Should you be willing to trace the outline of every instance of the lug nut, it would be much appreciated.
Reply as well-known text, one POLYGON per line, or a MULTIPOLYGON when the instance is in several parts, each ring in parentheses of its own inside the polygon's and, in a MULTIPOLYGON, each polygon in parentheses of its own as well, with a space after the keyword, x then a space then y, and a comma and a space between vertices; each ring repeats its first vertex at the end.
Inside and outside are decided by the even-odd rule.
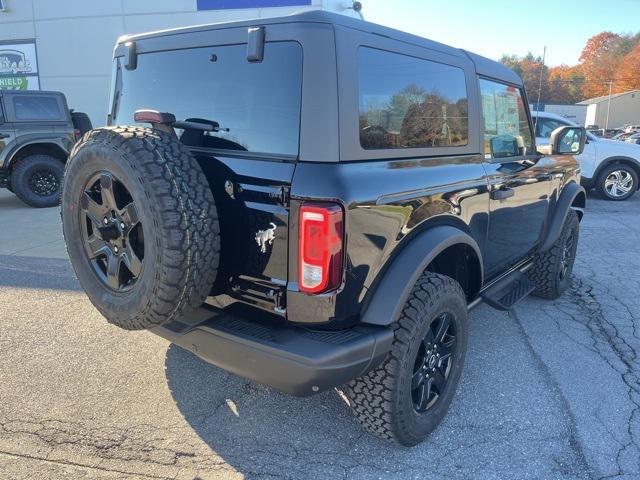
POLYGON ((108 218, 106 217, 104 217, 103 222, 104 224, 108 224, 108 218))
POLYGON ((123 230, 125 227, 125 226, 124 222, 122 222, 121 221, 120 226, 123 230))
POLYGON ((117 253, 119 252, 119 250, 117 246, 114 247, 114 252, 117 253))

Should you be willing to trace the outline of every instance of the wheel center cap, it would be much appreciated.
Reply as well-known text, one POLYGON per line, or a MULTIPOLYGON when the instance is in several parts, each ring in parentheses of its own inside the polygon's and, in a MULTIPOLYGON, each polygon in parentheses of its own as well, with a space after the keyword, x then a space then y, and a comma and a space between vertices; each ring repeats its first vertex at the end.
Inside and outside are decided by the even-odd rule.
POLYGON ((430 368, 434 368, 437 360, 435 355, 431 355, 428 360, 428 367, 430 368))
POLYGON ((118 239, 121 235, 120 230, 117 225, 112 223, 105 226, 102 226, 98 228, 101 238, 106 241, 110 241, 118 239))

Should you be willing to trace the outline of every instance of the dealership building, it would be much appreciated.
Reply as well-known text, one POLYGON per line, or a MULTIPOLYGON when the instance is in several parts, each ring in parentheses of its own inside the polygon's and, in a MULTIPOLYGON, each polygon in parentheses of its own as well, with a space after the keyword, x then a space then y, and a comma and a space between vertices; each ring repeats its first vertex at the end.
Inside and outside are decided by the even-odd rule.
POLYGON ((57 0, 0 0, 0 89, 56 90, 65 93, 70 108, 88 113, 95 127, 105 125, 110 84, 113 48, 118 37, 124 34, 137 33, 191 25, 281 16, 312 9, 325 9, 353 16, 357 15, 351 7, 353 2, 349 0, 57 0))

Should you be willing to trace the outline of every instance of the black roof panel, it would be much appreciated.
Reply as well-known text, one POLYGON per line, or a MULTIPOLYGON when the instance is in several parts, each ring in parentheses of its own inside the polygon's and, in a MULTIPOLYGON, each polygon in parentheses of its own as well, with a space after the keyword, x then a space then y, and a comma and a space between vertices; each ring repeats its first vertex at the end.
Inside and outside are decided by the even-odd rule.
POLYGON ((418 36, 380 25, 332 12, 321 10, 307 10, 302 12, 282 17, 264 18, 231 22, 224 22, 178 28, 133 35, 126 35, 119 38, 118 43, 155 37, 211 30, 225 28, 300 22, 325 23, 341 26, 390 38, 399 41, 458 57, 467 56, 474 62, 478 73, 521 86, 522 82, 517 74, 502 64, 481 56, 418 36))

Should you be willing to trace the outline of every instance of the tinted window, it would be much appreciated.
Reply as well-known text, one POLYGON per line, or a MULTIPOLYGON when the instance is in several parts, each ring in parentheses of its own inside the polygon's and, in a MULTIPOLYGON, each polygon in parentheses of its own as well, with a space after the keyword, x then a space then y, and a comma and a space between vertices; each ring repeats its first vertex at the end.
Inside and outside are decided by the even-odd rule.
POLYGON ((123 69, 120 101, 113 123, 124 125, 133 123, 134 112, 139 109, 150 109, 173 113, 177 120, 187 120, 218 123, 222 131, 205 134, 200 130, 186 130, 179 133, 183 142, 192 146, 246 151, 280 155, 297 155, 298 147, 301 93, 302 53, 300 45, 294 42, 266 43, 263 62, 248 63, 246 45, 221 46, 143 54, 138 55, 138 68, 132 71, 123 69))
POLYGON ((537 137, 549 138, 554 130, 560 127, 565 126, 570 124, 554 119, 547 118, 537 117, 536 134, 537 137))
POLYGON ((28 96, 14 96, 13 103, 16 120, 41 120, 43 121, 58 120, 62 117, 58 100, 56 97, 46 96, 28 96))
POLYGON ((480 79, 481 100, 484 119, 484 148, 485 158, 497 158, 527 155, 532 154, 532 136, 520 89, 510 86, 486 80, 480 79))
POLYGON ((358 55, 359 77, 359 126, 361 147, 367 149, 409 148, 459 146, 466 145, 468 140, 468 105, 464 72, 460 68, 416 58, 369 48, 360 48, 358 55))

